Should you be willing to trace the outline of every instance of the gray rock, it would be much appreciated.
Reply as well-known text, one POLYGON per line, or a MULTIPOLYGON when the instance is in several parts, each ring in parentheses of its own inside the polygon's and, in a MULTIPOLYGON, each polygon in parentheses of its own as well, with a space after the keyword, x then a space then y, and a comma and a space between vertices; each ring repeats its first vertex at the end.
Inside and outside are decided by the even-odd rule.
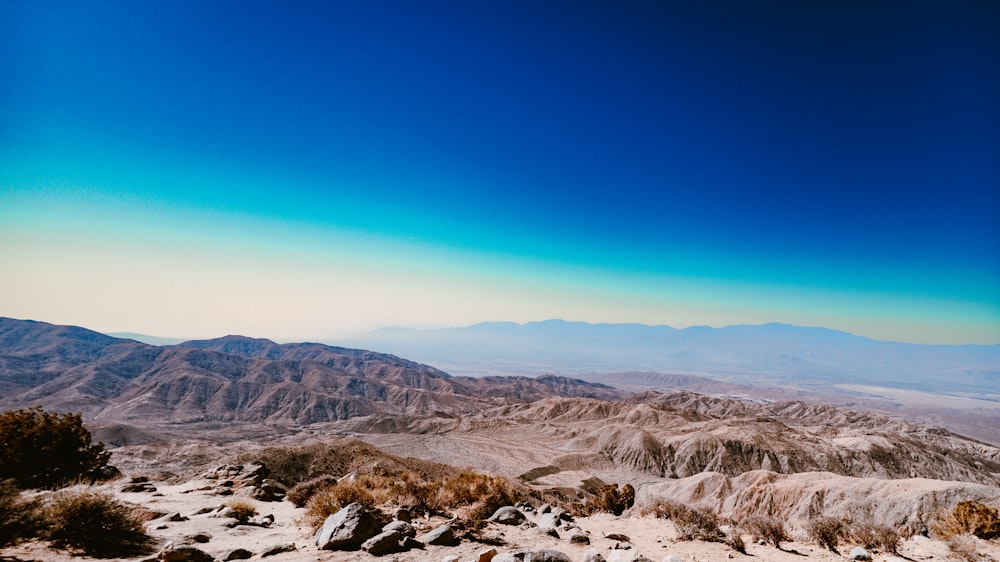
POLYGON ((546 549, 540 550, 532 550, 525 559, 525 562, 574 562, 564 553, 556 550, 546 549))
POLYGON ((408 523, 412 521, 412 515, 408 509, 404 508, 400 508, 396 510, 394 515, 394 519, 399 521, 403 521, 408 523))
POLYGON ((260 556, 263 558, 287 552, 291 552, 296 550, 295 544, 291 543, 284 543, 282 544, 274 545, 263 550, 260 556))
POLYGON ((607 558, 607 562, 653 562, 649 559, 636 551, 636 550, 631 549, 627 550, 612 550, 607 558))
POLYGON ((403 537, 398 531, 390 530, 381 533, 367 540, 361 545, 361 549, 375 556, 380 556, 397 552, 401 550, 400 542, 403 537))
POLYGON ((424 543, 414 538, 408 536, 404 536, 400 544, 403 550, 406 551, 416 549, 422 549, 425 547, 424 543))
POLYGON ((243 560, 251 558, 254 554, 250 551, 242 548, 238 548, 229 552, 223 557, 223 561, 226 562, 234 560, 243 560))
POLYGON ((675 553, 671 553, 666 556, 663 560, 663 562, 685 562, 684 558, 680 555, 675 553))
POLYGON ((364 542, 380 532, 380 526, 377 520, 363 507, 355 502, 328 517, 316 535, 315 544, 322 550, 358 550, 364 542))
POLYGON ((539 527, 539 531, 541 534, 549 536, 560 540, 560 536, 557 530, 553 528, 543 528, 539 527))
POLYGON ((121 488, 121 492, 126 493, 155 492, 156 488, 153 484, 146 482, 139 483, 130 483, 125 485, 121 488))
POLYGON ((204 533, 195 533, 184 536, 185 539, 196 543, 206 543, 210 541, 212 537, 210 534, 204 533))
POLYGON ((589 536, 583 533, 578 532, 572 535, 569 540, 571 544, 588 545, 591 543, 589 536))
POLYGON ((536 522, 539 528, 546 529, 556 529, 562 524, 557 513, 549 512, 540 516, 536 522))
POLYGON ((551 512, 552 508, 553 507, 548 504, 544 504, 538 509, 538 513, 541 514, 546 514, 551 512))
POLYGON ((523 548, 518 550, 501 553, 493 558, 492 562, 524 562, 527 558, 531 549, 523 548))
POLYGON ((500 508, 486 520, 488 521, 506 525, 519 525, 526 521, 526 516, 516 508, 512 506, 506 506, 500 508))
POLYGON ((449 555, 442 558, 441 562, 459 562, 460 558, 460 557, 453 555, 449 555))
POLYGON ((582 560, 582 562, 606 562, 605 558, 603 557, 597 549, 591 548, 586 551, 582 560))
POLYGON ((389 523, 382 528, 382 531, 395 531, 405 537, 415 538, 416 534, 416 530, 410 523, 400 520, 396 520, 389 523))
POLYGON ((868 561, 872 560, 872 556, 867 550, 860 546, 857 546, 850 551, 849 558, 851 560, 861 560, 868 561))
POLYGON ((430 545, 451 546, 455 545, 458 542, 451 527, 447 525, 442 525, 427 533, 421 540, 426 544, 430 545))

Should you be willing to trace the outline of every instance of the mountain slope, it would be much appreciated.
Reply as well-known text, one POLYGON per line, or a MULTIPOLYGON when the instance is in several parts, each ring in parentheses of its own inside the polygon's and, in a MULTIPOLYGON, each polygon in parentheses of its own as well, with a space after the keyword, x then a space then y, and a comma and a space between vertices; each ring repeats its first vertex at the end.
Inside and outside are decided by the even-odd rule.
POLYGON ((623 395, 607 386, 553 377, 538 379, 519 378, 491 381, 454 377, 437 369, 391 355, 312 343, 277 344, 269 340, 233 336, 160 347, 111 337, 84 329, 2 318, 0 322, 0 407, 40 405, 58 410, 84 412, 88 417, 105 421, 135 421, 147 424, 228 421, 304 424, 377 414, 414 414, 433 412, 463 413, 501 404, 554 396, 619 397, 623 395))

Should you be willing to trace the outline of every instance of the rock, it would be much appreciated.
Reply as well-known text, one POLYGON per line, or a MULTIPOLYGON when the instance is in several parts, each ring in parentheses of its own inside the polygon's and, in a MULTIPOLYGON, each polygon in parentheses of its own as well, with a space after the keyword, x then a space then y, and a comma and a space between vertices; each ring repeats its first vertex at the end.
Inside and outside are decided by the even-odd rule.
POLYGON ((558 514, 550 512, 539 517, 536 523, 537 523, 538 527, 545 529, 557 529, 561 524, 558 514))
POLYGON ((210 507, 206 506, 199 509, 192 513, 192 516, 203 515, 211 512, 215 509, 210 507))
POLYGON ((671 553, 666 556, 663 560, 663 562, 685 562, 684 558, 680 555, 675 553, 671 553))
POLYGON ((146 482, 141 483, 130 483, 125 485, 121 488, 121 492, 125 493, 156 492, 156 488, 153 484, 146 482))
POLYGON ((386 525, 382 529, 383 532, 388 531, 397 531, 401 536, 415 538, 416 534, 415 528, 409 523, 399 520, 395 520, 386 525))
POLYGON ((267 527, 273 525, 275 519, 273 514, 269 514, 262 516, 258 522, 260 526, 267 527))
POLYGON ((363 507, 356 503, 352 503, 327 518, 320 530, 316 533, 315 544, 322 550, 358 550, 365 541, 379 533, 380 527, 377 520, 363 507))
POLYGON ((158 559, 162 562, 215 562, 212 556, 197 548, 189 546, 181 546, 179 547, 169 548, 160 552, 158 559))
POLYGON ((238 548, 229 552, 223 557, 223 561, 241 560, 250 559, 254 554, 250 551, 242 548, 238 548))
POLYGON ((541 514, 546 514, 551 512, 552 508, 553 507, 548 504, 544 504, 538 509, 538 513, 541 514))
POLYGON ((404 536, 401 542, 401 546, 404 551, 416 549, 422 549, 425 547, 424 543, 412 537, 404 536))
POLYGON ((225 518, 229 518, 233 516, 234 510, 228 506, 224 506, 213 513, 212 517, 225 518))
POLYGON ((630 537, 626 535, 618 533, 605 534, 605 538, 616 541, 623 542, 631 542, 630 537))
POLYGON ((500 508, 491 516, 486 520, 488 521, 506 525, 519 525, 526 521, 526 516, 516 508, 512 506, 506 506, 500 508))
POLYGON ((603 557, 597 549, 591 548, 586 551, 582 560, 582 562, 606 562, 605 558, 603 557))
POLYGON ((525 561, 536 562, 573 562, 566 554, 560 551, 548 549, 543 549, 541 550, 534 550, 529 553, 525 561))
POLYGON ((196 533, 194 534, 190 534, 183 537, 187 540, 197 543, 206 543, 211 540, 212 536, 206 533, 196 533))
POLYGON ((523 548, 513 551, 501 553, 494 557, 492 562, 525 562, 528 558, 530 551, 530 549, 523 548))
POLYGON ((542 534, 558 539, 560 539, 560 536, 557 530, 553 528, 547 528, 549 529, 539 527, 539 532, 542 534))
POLYGON ((378 534, 367 540, 361 545, 361 549, 375 556, 379 556, 401 551, 400 542, 403 537, 398 531, 390 530, 378 534))
POLYGON ((447 525, 441 525, 425 535, 422 540, 426 544, 431 545, 452 546, 458 543, 451 527, 447 525))
POLYGON ((628 550, 612 550, 607 558, 607 562, 652 562, 647 558, 634 550, 630 549, 628 550))
POLYGON ((849 558, 851 560, 861 560, 868 561, 872 560, 872 556, 867 550, 860 546, 857 546, 850 551, 849 558))
POLYGON ((494 548, 490 548, 479 551, 476 555, 476 562, 491 562, 497 554, 497 550, 494 548))
POLYGON ((578 532, 572 535, 569 540, 571 544, 588 545, 591 543, 589 536, 583 533, 578 532))
POLYGON ((291 543, 284 543, 282 544, 274 545, 263 550, 260 556, 262 558, 271 556, 287 552, 291 552, 296 550, 295 544, 291 543))
POLYGON ((400 521, 406 522, 408 523, 412 521, 412 515, 408 509, 404 508, 398 508, 394 514, 394 519, 400 521))
POLYGON ((146 476, 134 476, 130 478, 130 483, 135 484, 137 484, 149 482, 149 478, 146 476))
POLYGON ((183 516, 178 512, 173 512, 167 514, 160 518, 160 519, 164 521, 175 522, 181 522, 189 520, 187 517, 183 516))
POLYGON ((441 562, 459 562, 460 558, 460 557, 454 555, 450 555, 443 558, 442 558, 441 562))

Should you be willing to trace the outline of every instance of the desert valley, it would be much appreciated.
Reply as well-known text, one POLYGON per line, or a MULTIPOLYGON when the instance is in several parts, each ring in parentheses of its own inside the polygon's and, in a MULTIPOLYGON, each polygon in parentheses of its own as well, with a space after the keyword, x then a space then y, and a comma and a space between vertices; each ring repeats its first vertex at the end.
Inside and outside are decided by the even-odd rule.
MULTIPOLYGON (((0 324, 0 406, 5 410, 39 406, 51 412, 80 412, 95 441, 104 442, 121 477, 96 486, 152 514, 145 525, 157 546, 141 559, 181 560, 192 547, 220 561, 239 549, 275 560, 367 560, 379 555, 401 560, 541 560, 559 551, 570 560, 718 560, 751 556, 765 560, 837 560, 861 546, 878 561, 1000 558, 998 543, 945 528, 960 501, 995 509, 1000 503, 1000 447, 912 417, 826 404, 817 399, 784 400, 790 389, 775 390, 775 399, 763 399, 767 387, 753 386, 756 398, 724 384, 695 393, 682 387, 711 379, 674 375, 678 389, 635 389, 635 379, 653 379, 668 388, 671 375, 595 376, 601 383, 553 374, 537 376, 454 376, 433 367, 389 354, 310 343, 287 344, 236 336, 159 346, 109 336, 81 328, 3 318, 0 324), (316 490, 375 475, 399 485, 415 478, 424 486, 443 485, 463 470, 508 482, 516 523, 480 522, 467 504, 427 510, 412 496, 374 499, 371 508, 389 519, 397 509, 413 510, 408 544, 400 534, 389 547, 324 551, 313 541, 320 522, 305 499, 296 505, 284 496, 312 481, 316 490), (236 497, 252 504, 255 517, 238 525, 218 512, 236 497), (820 519, 845 525, 830 549, 818 543, 813 528, 820 519), (708 512, 719 527, 705 535, 693 532, 686 516, 708 512), (781 522, 785 540, 772 542, 753 522, 781 522), (454 527, 454 543, 420 540, 444 524, 454 527), (850 526, 880 529, 898 540, 863 540, 850 526), (739 550, 731 546, 734 534, 745 543, 739 550)), ((0 550, 8 560, 63 560, 71 555, 28 540, 0 550)))

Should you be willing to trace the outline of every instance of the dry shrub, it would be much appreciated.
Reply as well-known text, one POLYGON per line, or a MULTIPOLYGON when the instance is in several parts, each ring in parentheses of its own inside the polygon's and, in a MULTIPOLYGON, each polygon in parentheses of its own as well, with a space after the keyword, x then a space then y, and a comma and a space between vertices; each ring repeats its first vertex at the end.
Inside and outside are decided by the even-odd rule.
POLYGON ((627 509, 634 505, 635 495, 635 489, 628 483, 620 489, 617 484, 606 484, 599 487, 595 492, 595 497, 579 508, 580 515, 589 515, 600 512, 606 512, 619 516, 627 509))
POLYGON ((948 539, 946 543, 950 551, 952 558, 965 562, 981 562, 985 560, 993 560, 985 558, 979 554, 980 549, 976 537, 967 534, 965 535, 957 535, 948 539))
POLYGON ((950 514, 939 515, 933 526, 935 533, 946 539, 962 535, 970 535, 987 540, 1000 537, 1000 516, 997 509, 985 505, 977 501, 970 500, 959 502, 950 514))
POLYGON ((686 505, 668 500, 659 499, 654 502, 643 507, 640 511, 640 515, 651 515, 672 521, 677 528, 680 540, 697 540, 713 542, 721 542, 726 538, 720 528, 717 515, 711 510, 707 508, 692 508, 686 505))
POLYGON ((226 505, 232 510, 231 517, 235 519, 241 524, 245 524, 258 513, 255 507, 246 501, 242 500, 234 500, 226 505))
POLYGON ((781 543, 791 540, 786 531, 783 522, 772 516, 763 516, 757 515, 746 518, 738 525, 756 540, 762 540, 773 545, 773 546, 781 550, 781 543))
POLYGON ((747 554, 745 543, 741 534, 736 527, 731 526, 725 534, 724 543, 734 550, 742 554, 747 554))
POLYGON ((42 521, 39 513, 40 505, 37 501, 23 499, 18 488, 12 480, 0 481, 0 548, 12 544, 35 537, 42 530, 42 521))
POLYGON ((480 521, 489 517, 494 512, 501 507, 516 503, 520 498, 508 481, 501 477, 472 472, 464 472, 443 481, 436 497, 435 506, 438 510, 448 510, 460 508, 467 508, 466 518, 475 521, 480 521))
POLYGON ((834 553, 839 553, 837 548, 841 540, 845 534, 845 524, 843 520, 835 517, 820 516, 810 520, 807 529, 810 538, 818 544, 834 553))
POLYGON ((849 524, 847 534, 855 541, 866 548, 897 554, 901 538, 899 532, 893 527, 880 523, 875 522, 872 518, 866 517, 849 524))
POLYGON ((313 495, 320 491, 330 487, 337 483, 337 478, 330 475, 323 475, 295 485, 286 495, 287 499, 297 507, 304 507, 313 495))
POLYGON ((86 490, 62 492, 53 496, 43 511, 46 529, 45 537, 52 541, 53 547, 83 550, 85 554, 96 557, 129 557, 148 553, 152 550, 153 540, 144 530, 142 519, 131 508, 120 503, 107 494, 86 490))

